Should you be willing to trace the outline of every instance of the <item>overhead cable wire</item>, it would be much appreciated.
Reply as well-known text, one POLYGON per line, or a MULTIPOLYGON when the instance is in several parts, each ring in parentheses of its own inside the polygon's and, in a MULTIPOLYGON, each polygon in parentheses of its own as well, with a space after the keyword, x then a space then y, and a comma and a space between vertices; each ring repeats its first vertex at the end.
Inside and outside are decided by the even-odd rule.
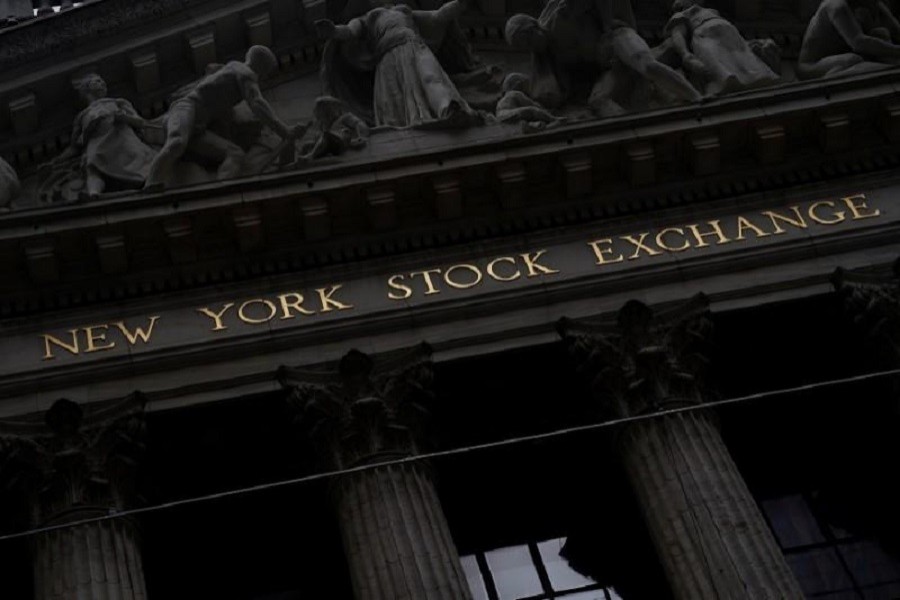
POLYGON ((240 488, 137 508, 111 512, 106 515, 35 528, 0 536, 0 542, 8 541, 79 526, 146 514, 270 490, 336 478, 385 467, 398 466, 437 459, 458 456, 567 437, 573 435, 613 428, 663 417, 737 405, 779 396, 796 395, 834 386, 863 382, 900 375, 900 369, 877 372, 768 391, 727 399, 668 409, 650 413, 607 420, 600 422, 570 427, 542 433, 525 435, 501 440, 420 454, 412 456, 337 470, 327 471, 295 478, 240 488))

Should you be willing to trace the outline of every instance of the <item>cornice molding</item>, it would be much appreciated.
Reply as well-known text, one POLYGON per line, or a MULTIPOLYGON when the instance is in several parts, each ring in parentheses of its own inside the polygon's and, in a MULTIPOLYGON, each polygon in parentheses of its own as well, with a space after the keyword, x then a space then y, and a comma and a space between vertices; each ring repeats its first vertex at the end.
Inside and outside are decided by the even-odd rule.
POLYGON ((0 71, 75 49, 86 40, 94 40, 116 34, 121 34, 131 27, 144 24, 203 3, 208 0, 96 0, 64 12, 39 18, 8 29, 0 30, 0 71))

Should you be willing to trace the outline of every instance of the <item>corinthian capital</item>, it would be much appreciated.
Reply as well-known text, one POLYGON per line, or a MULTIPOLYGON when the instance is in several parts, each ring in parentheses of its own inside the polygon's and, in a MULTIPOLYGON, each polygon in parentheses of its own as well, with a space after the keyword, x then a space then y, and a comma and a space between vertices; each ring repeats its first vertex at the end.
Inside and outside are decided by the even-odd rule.
POLYGON ((581 372, 591 383, 592 390, 609 417, 627 417, 702 402, 701 385, 708 363, 707 354, 712 326, 709 316, 708 299, 701 293, 686 303, 668 310, 656 311, 637 301, 630 301, 619 312, 615 322, 591 320, 561 320, 558 328, 581 372))
POLYGON ((294 369, 282 367, 279 381, 290 390, 289 402, 320 453, 332 467, 347 467, 373 460, 380 455, 410 455, 419 454, 426 414, 425 406, 432 397, 431 384, 433 375, 430 346, 423 344, 414 348, 376 356, 371 356, 355 350, 350 351, 337 364, 318 369, 294 369))
POLYGON ((900 357, 900 259, 889 269, 885 268, 878 270, 854 272, 837 269, 832 277, 832 283, 842 299, 845 312, 860 332, 870 341, 890 351, 894 360, 900 357))
POLYGON ((131 505, 135 491, 135 478, 139 460, 144 452, 145 423, 144 418, 144 398, 137 393, 123 399, 84 408, 68 400, 58 400, 46 413, 29 415, 16 420, 0 421, 0 471, 7 486, 25 493, 32 511, 32 521, 36 524, 45 523, 68 511, 80 509, 122 510, 131 505))

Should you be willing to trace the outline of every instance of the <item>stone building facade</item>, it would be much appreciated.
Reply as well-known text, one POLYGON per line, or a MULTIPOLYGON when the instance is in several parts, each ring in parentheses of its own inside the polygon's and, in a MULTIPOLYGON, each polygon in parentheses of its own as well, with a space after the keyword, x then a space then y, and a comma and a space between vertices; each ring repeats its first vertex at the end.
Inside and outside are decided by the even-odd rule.
POLYGON ((345 0, 98 0, 80 2, 0 0, 0 552, 2 598, 446 600, 900 599, 900 521, 891 476, 898 431, 900 192, 900 10, 887 0, 675 0, 411 0, 406 4, 345 0))

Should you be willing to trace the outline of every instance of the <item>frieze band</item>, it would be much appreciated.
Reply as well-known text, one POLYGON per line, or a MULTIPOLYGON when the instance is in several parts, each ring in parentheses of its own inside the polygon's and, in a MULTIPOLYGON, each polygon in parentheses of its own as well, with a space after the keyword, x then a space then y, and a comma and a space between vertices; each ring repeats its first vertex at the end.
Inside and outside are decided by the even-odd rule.
MULTIPOLYGON (((745 244, 794 231, 831 228, 848 222, 871 220, 885 215, 883 208, 871 206, 865 194, 855 194, 835 200, 822 200, 748 214, 590 240, 578 245, 584 261, 590 260, 599 268, 731 244, 745 244)), ((394 304, 436 296, 469 293, 490 283, 504 285, 550 280, 564 273, 554 261, 555 248, 547 248, 529 252, 478 259, 446 266, 436 266, 388 276, 381 285, 384 297, 394 304)), ((267 327, 274 322, 297 322, 330 314, 349 313, 371 301, 364 297, 355 298, 350 295, 350 282, 337 283, 307 291, 289 290, 258 297, 228 300, 194 308, 194 315, 202 324, 203 335, 217 335, 246 328, 267 327)), ((50 361, 62 356, 83 356, 153 345, 153 336, 168 325, 166 315, 158 314, 139 318, 81 325, 63 331, 44 332, 39 335, 42 361, 50 361)))

